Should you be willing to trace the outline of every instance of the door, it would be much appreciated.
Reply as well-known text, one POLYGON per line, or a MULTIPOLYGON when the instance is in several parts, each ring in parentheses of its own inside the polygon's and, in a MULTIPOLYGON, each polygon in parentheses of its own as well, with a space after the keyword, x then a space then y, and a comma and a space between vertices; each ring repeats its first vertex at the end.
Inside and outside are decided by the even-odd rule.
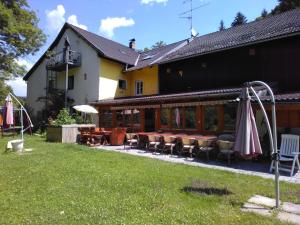
POLYGON ((145 109, 145 131, 147 132, 151 132, 155 131, 155 109, 145 109))

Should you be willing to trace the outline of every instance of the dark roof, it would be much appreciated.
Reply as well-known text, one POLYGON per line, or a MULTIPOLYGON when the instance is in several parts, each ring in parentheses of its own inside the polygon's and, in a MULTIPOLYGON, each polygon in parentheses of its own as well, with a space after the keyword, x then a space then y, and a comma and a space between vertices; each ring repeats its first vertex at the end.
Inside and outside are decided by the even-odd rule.
MULTIPOLYGON (((156 95, 146 96, 122 97, 110 99, 99 100, 90 104, 95 105, 104 106, 123 105, 133 105, 140 104, 138 105, 149 104, 158 104, 174 102, 198 101, 209 100, 228 100, 231 102, 237 102, 237 98, 241 95, 242 88, 228 88, 207 90, 194 92, 190 92, 175 94, 156 95)), ((293 93, 281 93, 275 94, 275 98, 276 102, 281 103, 300 103, 300 92, 295 92, 293 93)), ((270 101, 270 96, 262 96, 260 97, 262 101, 266 102, 270 101)), ((261 87, 254 88, 258 91, 264 89, 261 87)), ((252 100, 255 101, 255 99, 252 100)))
POLYGON ((292 35, 300 31, 300 9, 297 9, 289 11, 274 16, 270 16, 264 19, 252 22, 220 31, 197 37, 191 42, 187 45, 172 54, 170 54, 163 59, 160 63, 177 60, 181 59, 210 53, 237 47, 245 46, 265 41, 267 41, 287 36, 288 35, 292 35))
POLYGON ((105 38, 91 32, 82 29, 73 25, 69 24, 70 27, 79 34, 88 42, 93 46, 101 53, 105 56, 114 60, 127 64, 134 65, 136 61, 139 54, 135 50, 128 47, 119 43, 105 38))
POLYGON ((172 53, 172 52, 177 50, 182 47, 188 43, 188 40, 183 40, 178 42, 167 45, 164 46, 159 48, 148 50, 149 51, 140 52, 138 59, 135 66, 129 68, 127 71, 131 71, 142 68, 147 67, 147 66, 156 64, 168 54, 172 53))
POLYGON ((194 38, 189 40, 184 40, 156 49, 140 53, 126 46, 100 36, 67 23, 63 27, 54 41, 43 55, 24 77, 23 79, 27 80, 32 73, 45 57, 47 51, 53 49, 61 38, 67 28, 71 28, 75 32, 101 55, 104 57, 129 65, 128 71, 131 71, 156 64, 160 64, 168 62, 215 52, 254 44, 299 34, 300 30, 300 9, 296 9, 277 15, 268 17, 264 19, 252 22, 246 24, 194 38))
POLYGON ((241 91, 241 88, 226 88, 222 89, 206 90, 202 91, 192 92, 173 94, 160 95, 142 96, 126 97, 110 99, 99 100, 95 102, 91 103, 94 105, 110 105, 131 104, 137 104, 141 103, 143 104, 160 103, 173 100, 178 101, 183 100, 181 101, 192 100, 198 100, 217 97, 218 98, 238 97, 241 91))

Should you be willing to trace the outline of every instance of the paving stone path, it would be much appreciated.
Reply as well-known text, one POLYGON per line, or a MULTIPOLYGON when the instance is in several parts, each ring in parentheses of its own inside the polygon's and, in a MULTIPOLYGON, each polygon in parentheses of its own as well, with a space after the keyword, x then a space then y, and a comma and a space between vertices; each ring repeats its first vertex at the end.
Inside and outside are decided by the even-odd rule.
POLYGON ((249 201, 245 203, 241 209, 244 212, 249 212, 259 214, 265 216, 277 216, 275 217, 283 222, 287 222, 295 224, 300 225, 300 206, 299 204, 295 204, 288 202, 283 202, 280 207, 281 208, 277 211, 273 211, 273 210, 275 206, 275 199, 270 198, 258 195, 256 195, 247 200, 249 201))
MULTIPOLYGON (((197 159, 187 158, 177 156, 173 156, 165 154, 156 154, 142 150, 136 149, 131 149, 127 146, 125 150, 123 146, 99 146, 94 148, 105 150, 117 152, 127 154, 138 156, 151 158, 165 161, 169 162, 182 164, 200 167, 215 169, 233 172, 242 174, 258 176, 263 178, 270 179, 274 179, 274 174, 269 173, 268 169, 269 165, 264 166, 266 167, 259 168, 261 167, 260 163, 243 162, 237 163, 232 164, 230 167, 226 166, 226 162, 222 162, 210 161, 209 162, 203 161, 197 159)), ((280 176, 280 181, 283 181, 291 183, 300 183, 300 171, 298 173, 291 177, 287 173, 280 176)))

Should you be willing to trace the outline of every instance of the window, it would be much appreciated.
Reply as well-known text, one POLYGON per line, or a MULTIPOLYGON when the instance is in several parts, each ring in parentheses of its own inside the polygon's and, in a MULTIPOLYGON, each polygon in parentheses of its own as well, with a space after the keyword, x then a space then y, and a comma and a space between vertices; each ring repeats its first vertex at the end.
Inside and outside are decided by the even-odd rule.
POLYGON ((160 122, 162 126, 167 127, 170 125, 170 108, 163 108, 161 109, 160 118, 160 122))
POLYGON ((73 90, 74 88, 74 75, 70 76, 68 78, 68 90, 73 90))
POLYGON ((116 119, 117 127, 123 127, 124 126, 123 117, 123 110, 117 110, 116 113, 116 119))
POLYGON ((135 95, 142 95, 143 93, 143 82, 141 81, 135 81, 135 95))
POLYGON ((132 111, 132 127, 134 132, 137 131, 141 130, 140 129, 140 111, 136 109, 135 109, 133 110, 132 111))
POLYGON ((127 87, 127 81, 122 79, 119 79, 119 85, 118 83, 119 89, 126 89, 127 87))
POLYGON ((183 120, 184 108, 172 108, 172 128, 178 129, 183 128, 183 120))
POLYGON ((195 129, 196 127, 196 107, 186 107, 185 110, 185 128, 190 129, 195 129))
POLYGON ((204 130, 207 131, 217 131, 218 129, 218 108, 215 106, 205 106, 204 109, 204 130))
POLYGON ((237 106, 235 105, 225 105, 224 108, 224 130, 229 131, 234 131, 235 129, 236 118, 237 106))
POLYGON ((122 111, 123 115, 124 123, 124 127, 131 127, 131 120, 132 110, 124 110, 122 111))
POLYGON ((112 126, 112 114, 111 110, 103 110, 99 112, 99 126, 105 128, 111 128, 112 126))
POLYGON ((49 71, 48 80, 48 86, 49 90, 55 89, 56 87, 56 83, 57 77, 56 72, 52 71, 49 71))

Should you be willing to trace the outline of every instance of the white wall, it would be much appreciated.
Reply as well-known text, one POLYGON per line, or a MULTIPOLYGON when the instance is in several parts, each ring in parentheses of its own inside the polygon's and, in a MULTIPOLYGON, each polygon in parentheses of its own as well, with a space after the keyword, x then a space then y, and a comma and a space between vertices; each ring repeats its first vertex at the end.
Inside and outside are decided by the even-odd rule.
MULTIPOLYGON (((70 42, 71 48, 72 50, 77 51, 81 53, 81 67, 69 70, 69 75, 74 75, 74 90, 68 90, 68 96, 75 100, 74 105, 85 104, 94 101, 98 100, 99 76, 99 58, 96 51, 92 48, 75 33, 71 30, 67 29, 65 33, 54 50, 60 52, 64 47, 64 36, 67 35, 70 42), (88 79, 84 80, 84 76, 85 72, 87 74, 87 78, 88 79)), ((57 84, 57 88, 65 90, 65 71, 58 74, 57 84)))
MULTIPOLYGON (((74 74, 74 89, 68 91, 68 96, 75 100, 74 105, 82 104, 86 104, 90 102, 98 100, 99 96, 99 58, 96 51, 91 47, 84 41, 74 32, 70 29, 67 29, 58 44, 53 50, 56 52, 62 51, 64 47, 65 35, 69 35, 68 36, 72 50, 79 51, 81 54, 81 67, 70 70, 70 74, 74 74), (84 80, 84 76, 85 72, 87 74, 87 78, 88 79, 84 80)), ((28 80, 27 91, 27 103, 30 107, 34 109, 35 114, 44 107, 44 104, 37 103, 36 99, 41 96, 45 96, 46 78, 46 67, 45 60, 42 62, 32 74, 28 80)), ((57 88, 65 90, 65 71, 62 72, 58 73, 57 82, 57 88)))
POLYGON ((27 95, 26 102, 32 111, 33 115, 29 115, 32 116, 36 116, 37 112, 42 110, 45 106, 45 103, 38 101, 38 98, 46 96, 46 89, 45 91, 46 83, 46 62, 44 59, 31 75, 27 81, 27 95))

